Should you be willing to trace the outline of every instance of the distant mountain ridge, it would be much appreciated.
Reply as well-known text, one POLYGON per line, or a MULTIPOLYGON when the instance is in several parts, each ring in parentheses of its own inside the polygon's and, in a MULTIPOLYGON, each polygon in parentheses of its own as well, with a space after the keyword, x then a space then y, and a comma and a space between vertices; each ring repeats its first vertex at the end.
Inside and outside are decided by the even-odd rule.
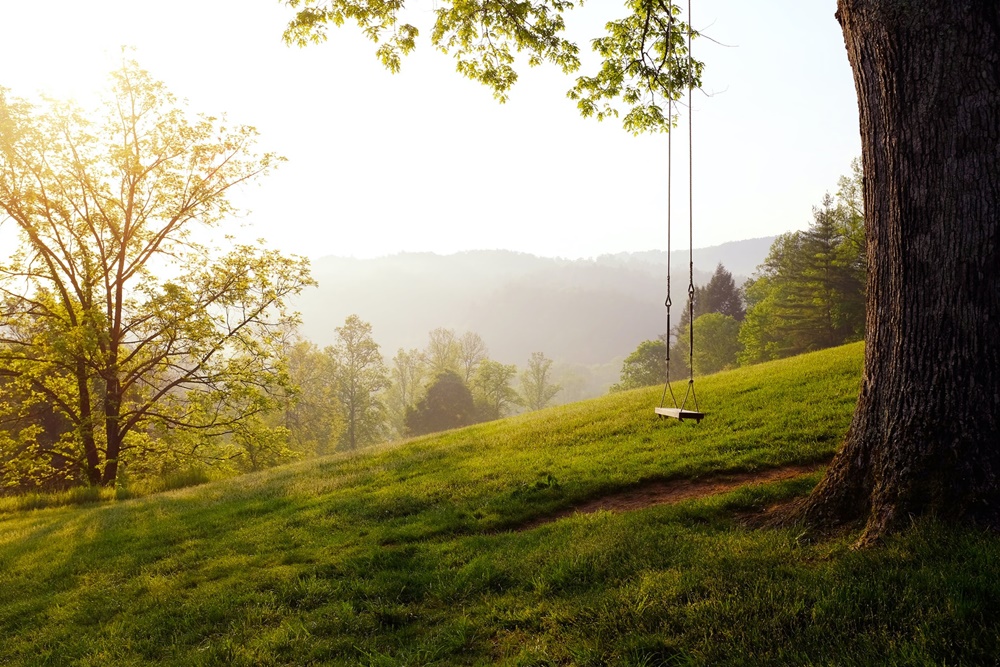
MULTIPOLYGON (((710 275, 719 263, 723 264, 737 279, 738 284, 753 274, 766 257, 777 236, 769 236, 725 243, 715 246, 693 249, 693 260, 697 270, 710 275)), ((661 272, 665 272, 667 252, 660 250, 608 254, 597 257, 595 261, 607 264, 617 263, 650 265, 661 272)), ((688 250, 676 250, 671 253, 672 268, 680 266, 686 269, 688 261, 688 250)))
MULTIPOLYGON (((325 257, 313 262, 313 274, 320 286, 301 295, 296 305, 303 317, 302 335, 322 346, 334 342, 334 331, 352 313, 372 324, 374 336, 388 359, 400 348, 423 348, 430 330, 440 327, 479 332, 489 348, 492 359, 523 365, 533 351, 541 351, 558 362, 591 365, 622 359, 642 341, 660 335, 665 327, 664 307, 667 256, 664 251, 606 254, 593 259, 568 260, 500 250, 476 250, 447 255, 428 253, 405 253, 373 259, 325 257)), ((694 250, 695 284, 704 284, 721 261, 740 283, 763 261, 775 237, 766 237, 694 250)), ((672 252, 673 303, 683 307, 687 287, 688 251, 672 252)))

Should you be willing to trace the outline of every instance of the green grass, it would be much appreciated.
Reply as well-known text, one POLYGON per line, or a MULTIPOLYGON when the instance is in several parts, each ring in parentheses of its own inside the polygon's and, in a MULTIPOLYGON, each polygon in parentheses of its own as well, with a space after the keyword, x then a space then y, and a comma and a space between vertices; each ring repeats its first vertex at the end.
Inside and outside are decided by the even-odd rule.
POLYGON ((0 508, 0 665, 420 665, 987 664, 1000 652, 1000 551, 995 537, 922 521, 878 550, 851 552, 849 536, 818 543, 799 540, 797 530, 751 530, 740 526, 738 513, 809 492, 819 475, 629 513, 576 515, 524 532, 509 528, 593 497, 651 480, 685 478, 828 459, 845 431, 858 389, 862 348, 855 345, 698 380, 698 401, 710 416, 698 426, 658 420, 652 415, 661 389, 638 390, 356 454, 330 457, 249 476, 128 500, 96 498, 87 504, 39 509, 0 508))
POLYGON ((206 471, 194 469, 180 471, 136 484, 114 488, 92 487, 77 487, 58 492, 33 492, 4 496, 0 496, 0 515, 13 512, 117 500, 126 500, 171 490, 195 486, 209 482, 211 478, 206 471))

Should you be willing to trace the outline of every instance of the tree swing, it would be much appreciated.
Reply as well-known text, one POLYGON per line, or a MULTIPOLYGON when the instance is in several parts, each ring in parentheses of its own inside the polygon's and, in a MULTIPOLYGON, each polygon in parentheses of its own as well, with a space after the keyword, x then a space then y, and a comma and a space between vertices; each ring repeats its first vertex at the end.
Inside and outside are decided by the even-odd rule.
MULTIPOLYGON (((694 384, 693 358, 694 346, 694 305, 695 289, 693 281, 693 136, 692 123, 693 107, 692 103, 693 81, 691 46, 691 4, 689 0, 688 9, 687 51, 688 73, 688 99, 689 115, 688 119, 689 195, 688 207, 689 217, 689 284, 687 289, 689 316, 689 379, 684 397, 679 405, 670 383, 670 379, 671 283, 672 174, 672 129, 668 134, 667 249, 666 304, 666 358, 665 362, 666 380, 659 407, 654 409, 659 418, 672 418, 680 421, 693 420, 698 423, 705 417, 705 413, 699 411, 694 384), (668 392, 673 407, 665 407, 668 392), (689 398, 693 403, 693 409, 687 409, 689 398)), ((668 118, 672 123, 674 102, 672 91, 668 94, 668 118)), ((673 39, 668 37, 668 48, 673 51, 673 39)), ((673 5, 671 2, 671 17, 673 5)))

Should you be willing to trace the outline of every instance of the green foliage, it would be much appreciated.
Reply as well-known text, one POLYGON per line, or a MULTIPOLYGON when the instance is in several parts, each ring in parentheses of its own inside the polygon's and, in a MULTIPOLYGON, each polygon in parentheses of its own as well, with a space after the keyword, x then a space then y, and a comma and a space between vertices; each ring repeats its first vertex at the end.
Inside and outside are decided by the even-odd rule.
MULTIPOLYGON (((715 312, 699 316, 694 322, 696 340, 693 361, 695 374, 706 375, 733 368, 736 364, 738 354, 741 348, 738 339, 740 324, 735 318, 715 312)), ((679 340, 688 340, 688 333, 684 331, 679 340)))
MULTIPOLYGON (((570 73, 579 67, 578 47, 560 36, 565 27, 563 13, 575 5, 567 0, 551 0, 538 4, 505 0, 452 0, 436 6, 431 43, 443 52, 454 54, 457 70, 464 75, 489 87, 500 102, 506 101, 510 88, 518 78, 514 66, 516 52, 527 50, 532 67, 548 60, 570 73)), ((418 27, 400 21, 399 17, 404 3, 363 0, 287 0, 287 4, 297 10, 285 31, 285 41, 302 46, 327 39, 327 24, 341 25, 348 20, 354 21, 371 40, 379 45, 376 55, 391 72, 399 71, 402 56, 412 51, 419 33, 418 27)))
POLYGON ((477 412, 472 394, 468 387, 454 371, 445 371, 438 374, 428 387, 423 397, 413 406, 407 410, 406 419, 407 431, 409 435, 420 435, 442 431, 468 425, 477 422, 477 412))
POLYGON ((499 419, 508 415, 513 408, 521 404, 521 399, 511 384, 517 373, 517 368, 514 364, 508 365, 487 359, 478 364, 471 386, 479 417, 484 421, 499 419))
POLYGON ((863 191, 863 173, 860 158, 856 158, 852 161, 850 174, 841 176, 838 180, 838 190, 836 194, 836 201, 841 224, 840 229, 842 237, 841 251, 845 254, 841 261, 854 267, 856 273, 863 277, 867 275, 867 263, 865 233, 865 217, 863 191))
POLYGON ((302 664, 674 664, 991 664, 999 649, 1000 620, 990 612, 1000 594, 998 537, 990 532, 962 530, 924 520, 874 550, 853 551, 851 533, 815 542, 800 539, 797 529, 747 529, 742 515, 808 494, 819 474, 639 511, 576 514, 524 531, 514 527, 653 480, 689 480, 723 472, 827 460, 848 427, 860 383, 862 347, 853 345, 703 378, 699 391, 711 413, 698 427, 656 420, 652 412, 659 388, 625 392, 356 454, 343 454, 128 502, 113 502, 102 489, 94 503, 33 512, 0 503, 0 620, 5 664, 232 665, 302 664))
POLYGON ((399 24, 399 13, 403 3, 398 1, 331 0, 327 1, 305 0, 286 0, 286 4, 297 9, 296 15, 286 28, 284 38, 287 43, 294 43, 300 46, 325 41, 327 37, 326 26, 331 23, 339 27, 347 20, 354 20, 369 39, 379 45, 377 56, 385 67, 394 73, 399 70, 402 56, 410 52, 415 46, 415 40, 419 33, 416 27, 405 23, 399 24))
MULTIPOLYGON (((703 63, 689 58, 688 39, 698 35, 680 19, 680 6, 646 0, 628 0, 626 17, 606 24, 605 34, 592 40, 592 47, 602 61, 594 76, 580 76, 568 94, 583 115, 602 119, 623 116, 623 125, 629 132, 666 131, 674 124, 667 110, 670 100, 679 100, 688 88, 700 86, 703 63)), ((579 46, 563 38, 566 15, 583 3, 566 0, 543 0, 534 3, 515 0, 445 0, 436 4, 430 39, 436 48, 455 57, 457 72, 488 87, 500 102, 506 101, 518 75, 515 67, 518 52, 526 53, 529 67, 549 62, 568 74, 580 70, 579 46)), ((327 39, 327 27, 352 21, 378 46, 377 56, 391 72, 399 71, 402 57, 414 49, 419 32, 415 25, 401 22, 405 1, 361 0, 285 0, 296 11, 284 34, 286 43, 302 46, 327 39)))
POLYGON ((83 482, 80 469, 65 464, 61 452, 72 448, 72 425, 54 406, 32 396, 22 383, 0 376, 0 414, 3 418, 0 434, 0 492, 23 492, 34 489, 53 491, 83 482))
POLYGON ((644 387, 663 384, 666 380, 666 344, 663 339, 642 341, 636 349, 626 357, 623 363, 620 376, 620 381, 610 388, 610 392, 617 392, 644 387))
POLYGON ((730 317, 740 322, 745 318, 745 311, 742 293, 736 285, 732 275, 720 262, 708 283, 702 287, 696 288, 695 303, 695 308, 697 315, 716 313, 730 317))
POLYGON ((390 377, 390 385, 385 394, 388 425, 395 437, 400 438, 405 437, 407 433, 405 420, 407 409, 416 404, 423 392, 423 382, 427 373, 425 356, 418 349, 405 350, 400 348, 393 359, 389 369, 390 377))
POLYGON ((690 300, 686 300, 685 306, 681 312, 677 327, 678 332, 685 329, 691 321, 691 310, 696 318, 708 313, 718 313, 729 316, 741 322, 745 319, 744 296, 742 292, 736 285, 732 275, 720 262, 706 285, 695 286, 694 292, 693 309, 690 300))
POLYGON ((428 368, 428 373, 434 376, 446 372, 461 373, 462 348, 453 329, 437 328, 429 333, 427 346, 424 352, 424 358, 428 368))
POLYGON ((827 194, 821 208, 814 209, 814 219, 808 230, 782 235, 775 241, 765 262, 745 288, 748 310, 740 338, 743 348, 740 357, 740 364, 755 363, 858 340, 863 336, 865 309, 865 251, 863 225, 863 212, 860 208, 860 172, 856 162, 853 178, 841 178, 841 190, 837 200, 827 194))
POLYGON ((431 36, 432 43, 443 52, 454 54, 458 72, 489 87, 500 102, 506 101, 510 89, 518 77, 514 69, 515 53, 525 50, 529 55, 529 65, 534 66, 546 61, 556 64, 567 73, 579 68, 578 47, 560 36, 565 27, 563 13, 575 5, 570 0, 550 0, 541 3, 515 2, 508 0, 452 0, 438 6, 431 36))
POLYGON ((425 397, 424 378, 437 377, 444 373, 453 373, 462 379, 464 385, 474 392, 477 410, 481 411, 480 419, 495 419, 506 414, 511 406, 517 404, 512 399, 508 380, 503 380, 507 367, 488 360, 488 348, 479 333, 467 332, 458 337, 453 329, 437 328, 429 332, 427 345, 423 352, 414 349, 407 352, 401 349, 394 358, 391 370, 392 383, 386 394, 390 428, 397 437, 403 437, 414 431, 407 427, 407 415, 414 412, 419 401, 425 397))
POLYGON ((576 102, 583 117, 595 116, 598 120, 619 116, 624 111, 623 128, 634 134, 651 131, 667 131, 674 123, 668 112, 670 102, 680 100, 690 87, 700 87, 702 63, 688 59, 689 50, 685 39, 696 34, 677 18, 681 15, 680 6, 646 0, 630 0, 626 5, 630 13, 623 19, 606 23, 606 35, 592 40, 592 47, 602 60, 601 69, 593 76, 581 76, 567 95, 576 102))
POLYGON ((547 406, 550 402, 561 389, 559 385, 553 383, 551 379, 551 372, 552 360, 545 357, 543 352, 533 352, 529 361, 527 367, 520 375, 521 390, 520 395, 523 405, 529 410, 539 410, 547 406))
POLYGON ((293 391, 284 400, 278 417, 281 424, 288 432, 289 449, 300 456, 330 453, 344 431, 343 411, 338 398, 337 365, 334 348, 330 347, 321 350, 311 342, 300 340, 286 345, 283 355, 287 374, 293 391))
POLYGON ((371 324, 363 321, 356 315, 349 315, 343 326, 336 328, 337 340, 331 352, 335 361, 337 398, 341 406, 344 428, 340 440, 340 447, 351 450, 381 442, 384 437, 385 407, 380 395, 389 385, 388 373, 381 355, 378 344, 374 341, 371 324))
POLYGON ((19 247, 0 267, 1 328, 0 375, 7 377, 18 404, 3 405, 11 419, 30 420, 33 406, 48 405, 56 412, 40 429, 20 428, 12 446, 17 454, 1 453, 6 484, 44 483, 58 477, 67 482, 114 485, 121 466, 134 466, 133 474, 175 468, 180 457, 229 461, 235 432, 274 406, 275 397, 285 391, 286 377, 280 370, 277 332, 296 325, 286 301, 311 282, 307 259, 286 257, 262 247, 239 245, 224 253, 197 243, 190 233, 195 226, 216 226, 235 211, 227 197, 229 189, 270 171, 279 158, 253 153, 256 131, 212 117, 192 114, 135 62, 125 61, 115 73, 101 107, 89 114, 72 104, 46 100, 38 105, 0 93, 0 208, 19 233, 19 247), (61 420, 64 430, 55 439, 50 428, 61 420), (153 267, 172 276, 168 280, 157 275, 153 267))
MULTIPOLYGON (((745 365, 777 359, 786 356, 783 352, 784 345, 780 330, 778 311, 779 290, 774 277, 762 273, 746 284, 745 292, 749 309, 738 336, 740 342, 743 347, 738 356, 739 364, 745 365)), ((772 247, 772 252, 782 240, 780 236, 772 247)))
POLYGON ((233 430, 230 440, 237 450, 232 457, 233 462, 239 471, 244 472, 258 471, 293 461, 303 456, 303 452, 290 448, 290 431, 284 427, 271 425, 263 416, 254 416, 253 418, 242 420, 233 430))
POLYGON ((671 377, 675 378, 690 374, 692 363, 696 374, 713 373, 731 366, 730 352, 737 345, 736 340, 729 335, 732 325, 721 320, 709 318, 709 330, 703 333, 697 322, 703 315, 716 314, 725 316, 738 323, 743 321, 745 315, 743 294, 736 286, 732 274, 719 262, 709 282, 702 286, 695 286, 693 302, 689 297, 681 313, 675 332, 675 338, 671 348, 671 377), (696 339, 694 351, 700 360, 692 360, 690 340, 692 311, 696 322, 695 327, 696 339), (703 351, 699 349, 703 343, 707 346, 703 351))

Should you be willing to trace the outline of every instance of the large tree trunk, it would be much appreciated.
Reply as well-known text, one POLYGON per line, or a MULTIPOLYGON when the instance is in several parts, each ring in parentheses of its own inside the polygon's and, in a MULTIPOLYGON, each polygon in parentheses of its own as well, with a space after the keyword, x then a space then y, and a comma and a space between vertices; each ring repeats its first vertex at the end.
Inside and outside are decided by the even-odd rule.
POLYGON ((864 373, 859 401, 846 441, 804 509, 807 522, 823 526, 858 520, 867 521, 859 544, 868 544, 917 515, 931 513, 946 519, 997 525, 1000 514, 1000 206, 1000 3, 996 0, 839 0, 837 17, 842 26, 858 94, 862 137, 869 273, 864 373))

